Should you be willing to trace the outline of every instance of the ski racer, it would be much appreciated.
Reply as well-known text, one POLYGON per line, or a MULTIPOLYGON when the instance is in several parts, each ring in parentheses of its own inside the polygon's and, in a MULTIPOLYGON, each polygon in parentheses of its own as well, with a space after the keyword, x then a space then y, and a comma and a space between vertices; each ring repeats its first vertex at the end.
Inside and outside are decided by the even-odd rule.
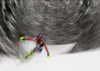
POLYGON ((47 52, 47 56, 50 57, 50 55, 46 45, 42 39, 41 40, 42 34, 38 34, 35 38, 28 38, 22 37, 21 36, 20 41, 24 40, 35 41, 36 42, 36 46, 26 57, 25 55, 25 59, 29 59, 34 53, 34 52, 38 52, 41 53, 43 49, 43 45, 44 46, 47 52))

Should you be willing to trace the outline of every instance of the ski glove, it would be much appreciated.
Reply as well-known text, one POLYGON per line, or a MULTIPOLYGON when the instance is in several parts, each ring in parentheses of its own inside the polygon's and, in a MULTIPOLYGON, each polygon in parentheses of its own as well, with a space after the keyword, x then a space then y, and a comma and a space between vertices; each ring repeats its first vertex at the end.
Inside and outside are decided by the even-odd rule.
POLYGON ((47 54, 48 58, 50 58, 50 54, 48 52, 47 54))
POLYGON ((20 41, 25 40, 25 37, 20 37, 20 41))

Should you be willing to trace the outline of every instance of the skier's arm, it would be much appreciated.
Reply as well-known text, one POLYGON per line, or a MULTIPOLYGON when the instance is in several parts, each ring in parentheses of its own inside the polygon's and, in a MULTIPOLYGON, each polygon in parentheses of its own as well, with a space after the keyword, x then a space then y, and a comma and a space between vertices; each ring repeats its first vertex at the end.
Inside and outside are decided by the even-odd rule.
POLYGON ((26 38, 25 40, 36 41, 32 39, 34 38, 26 38))
POLYGON ((47 52, 47 56, 50 57, 50 55, 46 45, 44 43, 44 46, 47 52))
POLYGON ((25 40, 35 41, 37 39, 35 38, 25 38, 25 40))

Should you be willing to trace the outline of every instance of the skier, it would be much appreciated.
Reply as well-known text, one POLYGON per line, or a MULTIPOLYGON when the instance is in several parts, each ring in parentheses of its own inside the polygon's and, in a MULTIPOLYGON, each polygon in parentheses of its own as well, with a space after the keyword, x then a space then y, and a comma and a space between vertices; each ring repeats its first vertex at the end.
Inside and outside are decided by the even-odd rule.
POLYGON ((33 52, 37 52, 41 53, 43 48, 43 46, 44 46, 47 52, 47 56, 50 57, 50 55, 45 43, 44 42, 41 38, 42 36, 42 34, 38 34, 35 38, 28 38, 22 37, 21 36, 20 41, 25 40, 35 41, 36 43, 36 47, 26 56, 24 57, 27 59, 28 59, 35 53, 33 52))

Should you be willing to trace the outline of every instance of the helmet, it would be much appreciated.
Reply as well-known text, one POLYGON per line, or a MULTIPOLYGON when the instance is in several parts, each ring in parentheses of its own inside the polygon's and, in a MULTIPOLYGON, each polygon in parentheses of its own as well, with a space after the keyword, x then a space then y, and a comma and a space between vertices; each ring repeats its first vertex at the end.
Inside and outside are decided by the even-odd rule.
POLYGON ((41 39, 42 35, 43 34, 37 34, 37 38, 40 37, 41 39))

